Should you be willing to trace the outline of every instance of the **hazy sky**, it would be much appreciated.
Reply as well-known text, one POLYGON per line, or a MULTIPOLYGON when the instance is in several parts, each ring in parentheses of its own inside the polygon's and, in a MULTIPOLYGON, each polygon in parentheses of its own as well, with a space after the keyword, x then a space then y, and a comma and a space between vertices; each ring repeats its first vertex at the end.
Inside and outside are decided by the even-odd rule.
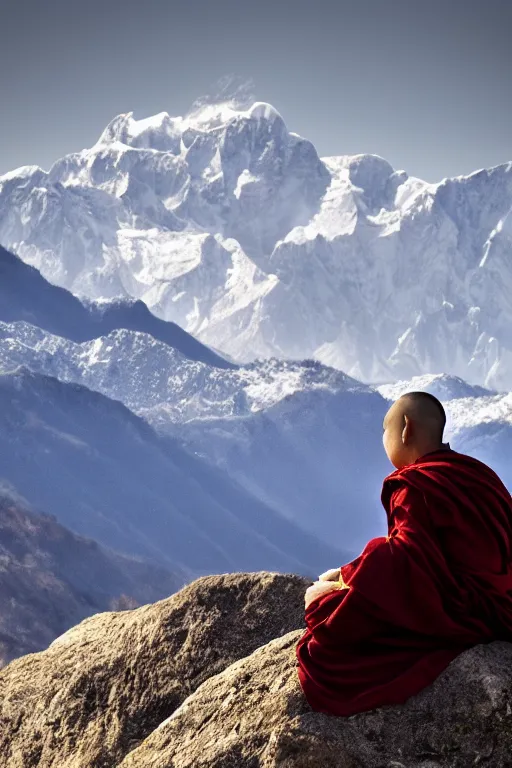
POLYGON ((60 156, 93 145, 106 124, 118 113, 130 111, 139 119, 165 110, 172 115, 183 114, 194 99, 210 89, 211 82, 230 72, 255 80, 257 99, 270 102, 282 113, 288 128, 312 140, 320 155, 368 152, 382 155, 396 168, 431 181, 512 160, 512 0, 264 0, 185 0, 0 0, 2 38, 0 70, 0 174, 25 164, 37 164, 46 169, 60 156))

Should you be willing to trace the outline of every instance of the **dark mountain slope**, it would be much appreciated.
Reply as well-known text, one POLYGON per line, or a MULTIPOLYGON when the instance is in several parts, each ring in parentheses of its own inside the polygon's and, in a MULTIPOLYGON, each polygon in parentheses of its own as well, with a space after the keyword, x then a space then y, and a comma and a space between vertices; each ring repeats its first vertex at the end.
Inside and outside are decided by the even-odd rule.
POLYGON ((4 322, 25 321, 50 332, 77 342, 85 341, 105 335, 115 329, 125 329, 143 332, 176 349, 188 358, 222 368, 236 367, 199 342, 177 325, 159 319, 153 315, 142 301, 114 302, 101 305, 90 303, 85 305, 69 291, 51 284, 41 276, 38 270, 26 264, 20 259, 0 246, 0 320, 4 322))
POLYGON ((150 426, 120 403, 79 385, 69 384, 22 369, 0 376, 0 443, 8 448, 0 454, 0 481, 4 478, 36 507, 49 510, 67 527, 122 552, 149 557, 166 566, 182 565, 199 574, 267 569, 282 572, 317 573, 346 561, 342 541, 338 548, 321 542, 253 496, 220 470, 184 450, 178 441, 159 436, 150 426))
POLYGON ((34 514, 19 500, 6 495, 0 488, 0 666, 20 655, 42 650, 56 637, 81 620, 95 613, 153 602, 176 592, 189 581, 190 575, 176 568, 174 574, 164 568, 105 549, 92 540, 75 535, 59 524, 53 516, 34 514))

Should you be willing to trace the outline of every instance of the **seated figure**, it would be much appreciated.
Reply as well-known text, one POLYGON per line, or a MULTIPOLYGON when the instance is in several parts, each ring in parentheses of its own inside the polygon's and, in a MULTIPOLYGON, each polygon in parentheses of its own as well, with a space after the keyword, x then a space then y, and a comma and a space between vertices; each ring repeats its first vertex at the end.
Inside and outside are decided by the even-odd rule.
POLYGON ((442 439, 446 418, 441 402, 425 392, 409 392, 394 402, 383 420, 383 444, 388 457, 396 469, 384 479, 381 498, 387 517, 389 535, 372 539, 356 559, 338 569, 327 570, 305 593, 307 629, 296 645, 298 678, 312 710, 338 716, 347 716, 387 704, 400 704, 432 682, 459 653, 477 644, 500 640, 512 641, 512 497, 496 473, 481 461, 455 451, 442 439))

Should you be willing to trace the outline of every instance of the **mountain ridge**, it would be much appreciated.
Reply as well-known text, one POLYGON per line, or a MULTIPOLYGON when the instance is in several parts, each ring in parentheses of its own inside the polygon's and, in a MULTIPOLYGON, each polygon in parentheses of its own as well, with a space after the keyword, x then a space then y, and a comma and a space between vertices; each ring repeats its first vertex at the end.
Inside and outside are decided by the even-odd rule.
POLYGON ((177 349, 191 359, 200 360, 221 368, 231 368, 235 366, 218 355, 188 334, 176 324, 163 321, 151 314, 147 307, 142 301, 116 300, 100 304, 92 302, 83 303, 66 289, 53 285, 45 279, 38 270, 24 263, 21 259, 0 246, 0 322, 24 321, 50 332, 77 342, 89 341, 117 329, 124 329, 145 332, 167 345, 177 349))
POLYGON ((512 271, 508 255, 512 246, 512 162, 432 184, 410 177, 375 154, 319 158, 312 143, 290 131, 276 109, 262 102, 241 106, 227 98, 227 102, 199 103, 195 112, 175 119, 162 112, 157 120, 118 116, 96 146, 58 160, 47 173, 29 167, 0 178, 0 239, 55 283, 94 299, 124 296, 143 300, 157 316, 177 323, 205 343, 242 363, 262 357, 315 358, 367 383, 431 373, 450 373, 482 386, 506 391, 512 389, 512 311, 508 298, 512 290, 512 271))
POLYGON ((16 371, 0 374, 0 438, 10 448, 0 459, 0 475, 37 507, 51 510, 60 522, 76 533, 94 538, 100 543, 122 552, 151 559, 165 567, 175 564, 197 574, 265 566, 307 573, 320 569, 326 560, 343 560, 343 547, 338 550, 281 516, 275 509, 260 501, 220 470, 184 449, 179 440, 158 435, 149 424, 131 412, 121 403, 78 384, 61 382, 57 378, 34 373, 21 366, 16 371))
POLYGON ((3 609, 0 619, 0 666, 21 655, 42 650, 59 635, 88 616, 121 606, 130 607, 162 599, 182 588, 192 577, 191 573, 175 568, 173 573, 166 569, 101 547, 93 540, 78 536, 60 525, 52 514, 34 512, 11 490, 1 487, 0 492, 0 592, 3 609))

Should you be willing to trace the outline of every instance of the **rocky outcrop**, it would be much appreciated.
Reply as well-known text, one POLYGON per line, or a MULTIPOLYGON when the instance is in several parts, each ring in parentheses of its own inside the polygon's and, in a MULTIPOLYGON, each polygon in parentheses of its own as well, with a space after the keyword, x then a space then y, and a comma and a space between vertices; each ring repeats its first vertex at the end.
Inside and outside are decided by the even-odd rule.
POLYGON ((53 642, 46 651, 16 660, 0 672, 0 768, 111 768, 178 708, 180 704, 206 680, 224 670, 235 661, 251 654, 257 648, 303 624, 305 590, 311 582, 299 576, 258 572, 201 577, 165 600, 130 611, 103 613, 88 619, 53 642))
POLYGON ((115 768, 381 768, 464 768, 475 765, 505 768, 512 763, 512 644, 500 642, 477 646, 458 656, 433 684, 401 706, 385 707, 344 719, 313 712, 302 693, 296 672, 295 644, 303 632, 303 594, 309 582, 297 576, 261 572, 202 577, 165 601, 130 612, 105 614, 89 619, 57 640, 46 652, 13 662, 0 675, 0 766, 7 768, 115 768))
POLYGON ((512 765, 509 757, 512 746, 512 644, 496 642, 488 646, 478 646, 460 655, 434 683, 402 706, 386 707, 347 718, 339 718, 312 711, 303 695, 296 672, 295 646, 302 632, 295 630, 271 642, 205 682, 144 742, 123 760, 121 768, 293 768, 464 768, 475 765, 502 767, 512 765))

